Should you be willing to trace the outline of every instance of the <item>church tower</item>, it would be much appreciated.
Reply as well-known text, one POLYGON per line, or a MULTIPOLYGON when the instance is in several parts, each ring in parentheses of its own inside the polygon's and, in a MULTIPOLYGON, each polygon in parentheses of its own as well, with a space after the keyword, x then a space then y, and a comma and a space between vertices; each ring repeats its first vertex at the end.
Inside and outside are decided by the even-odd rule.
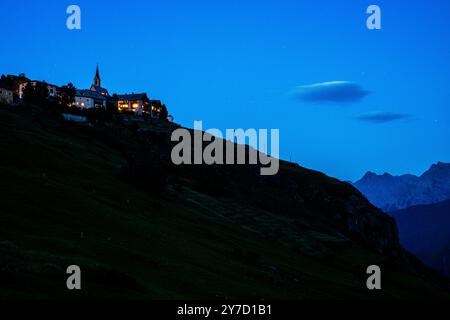
POLYGON ((107 97, 109 96, 108 90, 102 87, 101 86, 101 82, 98 65, 97 66, 96 72, 93 83, 90 90, 96 92, 101 95, 107 97))
POLYGON ((94 79, 94 86, 99 87, 101 87, 101 80, 100 78, 98 64, 97 66, 96 73, 94 79))

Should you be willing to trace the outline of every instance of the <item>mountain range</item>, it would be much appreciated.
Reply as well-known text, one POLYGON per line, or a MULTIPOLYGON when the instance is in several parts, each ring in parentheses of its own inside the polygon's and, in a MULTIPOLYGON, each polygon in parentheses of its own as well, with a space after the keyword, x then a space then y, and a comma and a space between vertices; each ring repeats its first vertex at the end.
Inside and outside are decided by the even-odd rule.
POLYGON ((438 203, 450 199, 450 163, 445 163, 439 162, 433 165, 425 172, 419 176, 408 174, 398 176, 394 176, 388 173, 380 175, 372 172, 368 172, 358 181, 352 184, 364 194, 371 203, 387 212, 399 210, 418 205, 424 205, 438 203))
POLYGON ((422 261, 450 277, 450 200, 435 204, 416 206, 390 213, 396 220, 398 225, 401 243, 410 251, 422 259, 422 261))

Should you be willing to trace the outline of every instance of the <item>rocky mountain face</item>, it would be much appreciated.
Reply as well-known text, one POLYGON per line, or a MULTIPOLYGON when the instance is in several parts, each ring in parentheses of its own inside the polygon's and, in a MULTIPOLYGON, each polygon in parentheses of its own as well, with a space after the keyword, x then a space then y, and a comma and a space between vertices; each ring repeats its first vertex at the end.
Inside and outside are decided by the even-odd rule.
POLYGON ((382 175, 378 175, 372 172, 366 173, 364 177, 353 184, 357 188, 366 196, 371 203, 387 212, 398 210, 417 205, 423 205, 436 203, 450 199, 450 164, 439 162, 429 167, 431 168, 420 176, 410 175, 393 176, 388 173, 382 175))

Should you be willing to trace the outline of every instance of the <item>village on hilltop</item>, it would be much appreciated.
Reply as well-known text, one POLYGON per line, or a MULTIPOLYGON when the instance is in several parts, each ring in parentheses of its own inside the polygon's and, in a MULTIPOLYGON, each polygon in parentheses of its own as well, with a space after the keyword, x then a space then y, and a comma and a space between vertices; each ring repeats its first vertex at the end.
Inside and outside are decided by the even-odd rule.
POLYGON ((159 100, 151 100, 146 93, 116 94, 110 95, 107 89, 102 87, 99 69, 97 65, 93 83, 89 89, 77 89, 70 83, 64 86, 59 86, 48 83, 44 81, 32 80, 26 77, 24 73, 17 75, 2 75, 0 79, 0 103, 11 105, 18 105, 26 103, 37 104, 46 104, 57 105, 71 109, 80 110, 86 110, 101 109, 108 110, 122 114, 131 116, 136 119, 142 118, 149 119, 157 119, 165 121, 173 122, 173 116, 169 115, 166 106, 159 100))

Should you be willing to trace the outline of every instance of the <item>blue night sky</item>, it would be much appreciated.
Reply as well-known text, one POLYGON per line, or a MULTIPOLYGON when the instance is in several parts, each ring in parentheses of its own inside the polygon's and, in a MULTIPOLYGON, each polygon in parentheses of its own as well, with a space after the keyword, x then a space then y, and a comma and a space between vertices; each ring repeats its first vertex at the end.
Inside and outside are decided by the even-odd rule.
POLYGON ((94 1, 90 0, 58 1, 0 1, 2 40, 0 74, 17 74, 23 71, 28 77, 60 85, 72 82, 79 88, 89 88, 98 62, 103 85, 112 93, 148 92, 150 98, 163 100, 178 123, 191 128, 194 120, 203 120, 204 128, 280 128, 280 157, 345 180, 359 179, 366 171, 420 174, 436 161, 450 162, 450 89, 450 1, 323 0, 307 1, 173 1, 94 1), (66 8, 71 4, 80 5, 82 14, 82 31, 69 31, 66 27, 66 8), (382 30, 372 31, 366 28, 366 8, 371 4, 380 5, 382 12, 382 30))

